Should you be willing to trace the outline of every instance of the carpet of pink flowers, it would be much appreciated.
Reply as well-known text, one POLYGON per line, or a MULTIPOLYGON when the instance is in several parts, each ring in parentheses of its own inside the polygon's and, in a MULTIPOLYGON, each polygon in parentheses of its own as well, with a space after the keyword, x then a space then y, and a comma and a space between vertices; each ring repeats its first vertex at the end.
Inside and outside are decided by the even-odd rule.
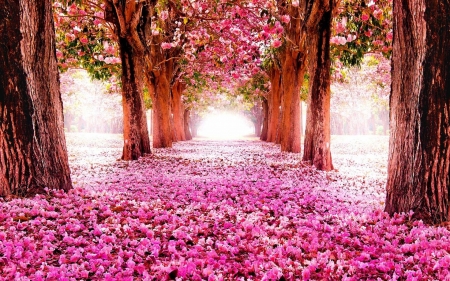
POLYGON ((121 138, 113 135, 67 134, 74 189, 68 193, 57 192, 26 199, 0 200, 0 280, 278 280, 450 280, 450 232, 444 227, 425 226, 421 221, 409 221, 410 213, 389 218, 383 211, 387 153, 387 137, 334 137, 332 149, 336 171, 324 173, 301 163, 299 155, 279 152, 279 146, 254 140, 224 141, 198 140, 174 144, 172 149, 155 149, 153 154, 132 162, 117 161, 121 153, 121 138))

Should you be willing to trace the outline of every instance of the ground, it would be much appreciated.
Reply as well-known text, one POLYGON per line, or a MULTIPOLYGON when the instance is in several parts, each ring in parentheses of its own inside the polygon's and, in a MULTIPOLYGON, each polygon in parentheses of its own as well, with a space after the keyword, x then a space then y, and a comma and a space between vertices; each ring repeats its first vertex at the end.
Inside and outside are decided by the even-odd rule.
POLYGON ((70 164, 75 188, 67 194, 59 192, 0 203, 0 280, 276 280, 450 280, 450 232, 444 227, 427 226, 418 221, 410 221, 410 213, 389 218, 383 211, 388 143, 387 136, 332 136, 332 150, 335 172, 320 172, 301 162, 298 154, 281 153, 279 146, 249 138, 244 140, 226 141, 200 139, 175 144, 173 149, 154 149, 152 154, 133 162, 120 161, 122 140, 119 135, 67 134, 70 164))

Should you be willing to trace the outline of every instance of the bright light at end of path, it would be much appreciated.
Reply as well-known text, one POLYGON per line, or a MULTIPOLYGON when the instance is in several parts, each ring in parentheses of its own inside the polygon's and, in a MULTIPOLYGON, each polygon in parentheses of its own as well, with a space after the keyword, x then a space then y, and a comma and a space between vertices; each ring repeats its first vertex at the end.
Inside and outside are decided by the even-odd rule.
POLYGON ((215 112, 205 116, 199 126, 198 131, 198 135, 202 137, 217 139, 237 139, 254 134, 254 127, 251 121, 247 118, 241 115, 235 113, 225 112, 215 112))

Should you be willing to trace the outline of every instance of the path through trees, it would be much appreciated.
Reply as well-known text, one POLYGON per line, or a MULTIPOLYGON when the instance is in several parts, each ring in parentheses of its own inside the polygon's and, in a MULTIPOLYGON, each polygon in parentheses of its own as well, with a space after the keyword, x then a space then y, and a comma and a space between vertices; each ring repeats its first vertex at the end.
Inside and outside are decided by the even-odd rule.
POLYGON ((13 276, 26 276, 31 279, 46 278, 125 278, 163 280, 178 277, 188 280, 213 280, 245 278, 275 280, 296 278, 338 280, 347 277, 362 279, 373 275, 387 280, 395 274, 401 279, 416 278, 443 280, 448 273, 449 231, 442 228, 428 227, 419 222, 410 221, 408 215, 390 218, 382 211, 383 206, 388 136, 333 138, 334 163, 345 168, 340 172, 324 173, 302 164, 295 154, 281 153, 276 145, 255 140, 227 141, 195 141, 176 143, 172 149, 154 149, 153 155, 134 161, 114 161, 122 154, 122 138, 109 135, 68 134, 69 154, 76 188, 66 194, 58 192, 27 199, 0 203, 0 251, 7 263, 0 263, 1 276, 11 280, 13 276), (27 252, 18 254, 19 248, 27 252))

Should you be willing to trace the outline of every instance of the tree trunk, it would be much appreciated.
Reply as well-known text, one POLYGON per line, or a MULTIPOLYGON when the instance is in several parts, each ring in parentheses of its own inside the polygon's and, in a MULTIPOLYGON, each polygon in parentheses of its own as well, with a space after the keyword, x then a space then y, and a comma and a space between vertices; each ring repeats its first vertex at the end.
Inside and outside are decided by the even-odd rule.
POLYGON ((268 115, 267 138, 267 142, 276 142, 278 129, 281 101, 281 93, 282 89, 281 84, 281 73, 279 69, 273 68, 270 73, 271 90, 269 95, 268 104, 268 115))
POLYGON ((143 99, 143 79, 142 74, 144 70, 143 60, 143 55, 141 55, 133 49, 125 38, 120 38, 119 42, 122 65, 122 93, 123 117, 124 127, 123 132, 124 144, 122 158, 124 160, 135 160, 146 153, 151 153, 149 136, 145 111, 145 107, 143 99))
POLYGON ((390 214, 402 212, 415 211, 414 217, 430 222, 438 223, 450 220, 450 67, 450 53, 448 49, 450 45, 450 5, 449 1, 426 0, 416 1, 394 1, 394 33, 392 67, 392 85, 390 101, 390 140, 386 205, 385 210, 390 214))
POLYGON ((172 88, 172 111, 173 115, 174 133, 174 141, 182 141, 186 140, 185 132, 184 127, 184 112, 183 103, 181 98, 183 90, 183 84, 178 81, 176 81, 172 88))
POLYGON ((171 102, 170 91, 170 86, 165 73, 160 73, 159 75, 155 75, 154 84, 151 85, 154 87, 152 98, 153 102, 153 148, 163 148, 172 147, 172 140, 171 111, 170 100, 171 102))
POLYGON ((332 1, 330 1, 330 9, 324 12, 320 21, 314 30, 310 31, 311 36, 310 41, 309 61, 310 85, 308 100, 309 98, 304 146, 303 161, 310 161, 317 169, 328 171, 333 169, 330 147, 330 86, 331 82, 330 71, 331 62, 330 55, 330 44, 332 13, 332 1))
POLYGON ((115 30, 119 40, 120 53, 122 64, 122 92, 123 116, 123 130, 124 144, 122 156, 122 160, 136 160, 145 153, 151 153, 149 137, 143 97, 143 75, 145 67, 145 62, 147 39, 148 32, 144 32, 149 28, 150 21, 147 16, 149 12, 149 6, 139 3, 124 1, 104 1, 105 9, 105 20, 115 25, 115 30))
POLYGON ((267 140, 268 124, 268 111, 269 111, 268 107, 268 103, 267 99, 263 98, 262 104, 263 112, 263 116, 262 129, 260 137, 260 140, 265 141, 267 140))
POLYGON ((53 23, 52 4, 51 0, 0 0, 0 45, 0 197, 8 197, 12 195, 26 196, 41 192, 46 188, 68 190, 72 187, 64 131, 62 102, 59 87, 59 77, 56 59, 54 27, 53 23))
POLYGON ((184 114, 184 128, 186 140, 192 140, 192 135, 190 129, 190 111, 189 109, 185 109, 184 114))
POLYGON ((282 70, 282 83, 283 91, 282 102, 283 106, 282 113, 282 119, 280 131, 281 147, 281 151, 300 153, 301 149, 301 139, 300 124, 301 120, 300 101, 300 88, 302 84, 305 68, 305 63, 301 56, 301 54, 294 50, 285 50, 286 54, 282 70))

